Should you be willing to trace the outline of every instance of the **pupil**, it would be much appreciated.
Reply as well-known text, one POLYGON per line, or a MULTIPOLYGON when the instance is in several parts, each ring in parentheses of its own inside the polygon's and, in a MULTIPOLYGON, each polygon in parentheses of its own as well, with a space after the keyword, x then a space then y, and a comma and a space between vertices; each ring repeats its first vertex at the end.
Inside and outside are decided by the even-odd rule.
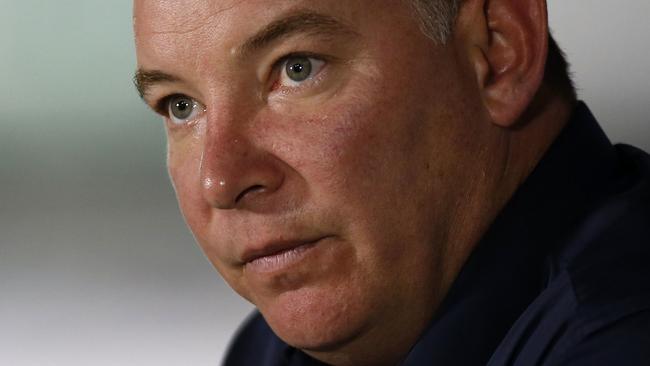
POLYGON ((286 75, 292 80, 296 82, 300 82, 306 80, 311 75, 312 65, 310 59, 305 57, 297 57, 290 59, 286 66, 286 75))
POLYGON ((181 101, 177 103, 177 107, 180 111, 184 111, 188 108, 189 104, 185 101, 181 101))
POLYGON ((187 119, 192 113, 194 107, 192 101, 186 97, 182 96, 179 96, 172 101, 171 108, 171 113, 175 118, 182 119, 187 119))

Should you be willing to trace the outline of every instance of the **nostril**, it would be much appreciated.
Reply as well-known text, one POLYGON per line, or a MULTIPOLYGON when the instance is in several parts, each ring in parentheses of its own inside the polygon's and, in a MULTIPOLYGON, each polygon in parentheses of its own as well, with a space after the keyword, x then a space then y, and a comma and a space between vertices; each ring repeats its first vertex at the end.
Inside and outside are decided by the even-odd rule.
POLYGON ((236 198, 235 201, 237 203, 247 195, 253 193, 260 192, 265 190, 265 187, 262 185, 254 185, 250 187, 241 192, 236 198))

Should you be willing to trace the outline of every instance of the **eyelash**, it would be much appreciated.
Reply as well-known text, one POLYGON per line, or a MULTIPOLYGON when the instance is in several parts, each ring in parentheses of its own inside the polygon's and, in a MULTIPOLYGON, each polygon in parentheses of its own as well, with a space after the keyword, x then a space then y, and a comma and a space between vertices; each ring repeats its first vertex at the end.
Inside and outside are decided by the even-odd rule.
MULTIPOLYGON (((309 58, 324 62, 324 68, 332 61, 331 58, 323 55, 309 52, 293 52, 280 57, 273 65, 271 71, 271 75, 277 75, 274 79, 271 89, 274 90, 277 83, 284 69, 283 68, 288 60, 294 58, 309 58)), ((290 92, 290 90, 297 90, 310 85, 318 81, 318 77, 324 71, 321 69, 312 77, 301 83, 301 86, 297 87, 289 87, 288 90, 283 90, 284 93, 290 92)))
MULTIPOLYGON (((279 79, 282 72, 284 72, 283 67, 289 59, 302 57, 307 58, 311 58, 325 62, 325 69, 332 59, 323 55, 310 52, 292 52, 281 57, 273 63, 273 65, 267 77, 271 77, 272 75, 276 75, 273 82, 270 86, 271 90, 275 90, 277 82, 279 79)), ((163 97, 154 103, 154 111, 163 116, 169 118, 169 103, 171 99, 180 96, 187 96, 182 93, 174 93, 163 97)), ((288 94, 296 90, 303 88, 302 84, 311 85, 319 81, 317 77, 322 73, 322 69, 317 72, 317 74, 301 83, 301 86, 293 87, 286 87, 286 89, 280 89, 280 92, 284 94, 288 94)), ((188 98, 195 99, 188 96, 188 98)))
POLYGON ((169 118, 169 103, 172 98, 183 95, 182 93, 173 93, 161 98, 156 102, 154 106, 154 110, 159 114, 165 117, 169 118))

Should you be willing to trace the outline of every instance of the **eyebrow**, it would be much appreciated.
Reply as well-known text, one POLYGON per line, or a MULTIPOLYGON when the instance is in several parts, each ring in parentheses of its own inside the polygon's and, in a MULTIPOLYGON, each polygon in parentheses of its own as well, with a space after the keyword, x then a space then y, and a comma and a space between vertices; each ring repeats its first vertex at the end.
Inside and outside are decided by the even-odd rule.
POLYGON ((241 46, 235 52, 238 56, 242 57, 259 50, 280 39, 301 33, 309 33, 321 35, 359 35, 352 28, 336 18, 331 16, 311 11, 307 11, 301 10, 290 13, 282 18, 271 22, 249 39, 241 46))
MULTIPOLYGON (((321 35, 359 35, 349 26, 332 16, 310 11, 301 10, 292 12, 285 16, 268 24, 254 35, 246 40, 242 45, 235 49, 234 53, 239 58, 244 58, 249 55, 266 47, 272 43, 279 40, 296 34, 305 33, 311 33, 321 35)), ((136 88, 141 98, 145 99, 148 91, 152 86, 163 83, 182 81, 179 77, 157 70, 150 70, 138 69, 133 79, 136 88)))
POLYGON ((154 85, 169 82, 177 82, 181 79, 177 77, 158 70, 151 70, 138 69, 133 77, 133 81, 136 88, 141 98, 144 99, 149 89, 154 85))

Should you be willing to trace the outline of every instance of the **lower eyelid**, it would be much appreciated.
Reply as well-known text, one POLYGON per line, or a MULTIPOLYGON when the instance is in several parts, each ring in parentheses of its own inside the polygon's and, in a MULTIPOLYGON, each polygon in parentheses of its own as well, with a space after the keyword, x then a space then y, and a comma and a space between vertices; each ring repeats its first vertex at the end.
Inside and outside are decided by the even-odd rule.
POLYGON ((165 123, 171 131, 172 130, 180 130, 194 127, 201 119, 202 117, 203 116, 199 115, 194 118, 183 123, 178 124, 173 122, 169 117, 164 117, 165 123))
MULTIPOLYGON (((291 90, 300 89, 311 86, 311 85, 316 84, 322 79, 322 74, 324 70, 328 67, 328 63, 324 60, 311 57, 309 57, 316 60, 321 64, 317 70, 314 75, 305 80, 301 82, 292 82, 296 85, 290 86, 280 84, 280 79, 277 83, 277 89, 284 90, 291 90)), ((284 68, 286 65, 286 63, 283 63, 281 72, 284 73, 284 68)))
POLYGON ((310 78, 296 86, 292 86, 280 85, 276 88, 274 92, 283 95, 290 95, 294 93, 300 93, 303 89, 308 88, 312 88, 318 86, 323 80, 325 76, 322 69, 321 71, 311 78, 310 78))

